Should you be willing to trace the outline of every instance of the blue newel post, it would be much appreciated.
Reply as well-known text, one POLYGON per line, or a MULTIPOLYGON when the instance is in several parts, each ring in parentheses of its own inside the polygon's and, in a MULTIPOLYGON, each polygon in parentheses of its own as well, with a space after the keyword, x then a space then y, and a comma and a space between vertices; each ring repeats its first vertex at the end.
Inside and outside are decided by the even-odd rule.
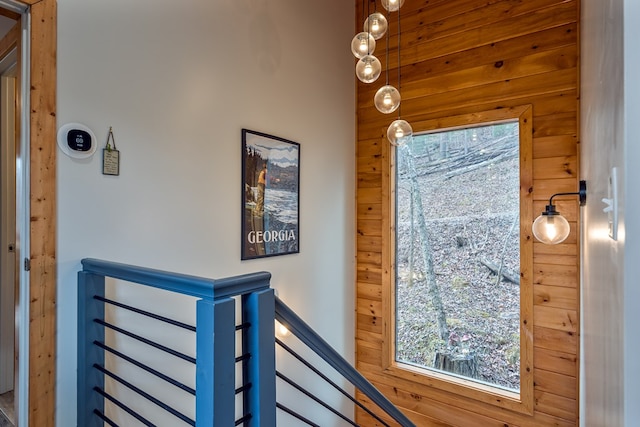
POLYGON ((104 350, 98 346, 94 345, 94 341, 105 343, 105 327, 93 321, 96 319, 104 320, 105 312, 104 302, 97 300, 94 296, 105 297, 105 276, 79 271, 78 276, 78 326, 77 337, 78 341, 77 356, 77 391, 78 395, 77 414, 77 425, 84 427, 94 427, 103 426, 104 422, 92 412, 96 409, 104 413, 104 397, 94 390, 94 386, 104 390, 104 376, 101 372, 94 368, 94 364, 104 367, 104 350))
POLYGON ((251 325, 245 332, 246 336, 245 342, 248 347, 244 351, 251 353, 247 366, 247 379, 252 385, 248 391, 246 401, 248 405, 248 410, 252 416, 248 423, 249 427, 257 427, 262 426, 271 427, 276 425, 276 389, 275 366, 275 300, 273 288, 251 293, 244 298, 243 311, 243 320, 251 325))
POLYGON ((196 427, 222 427, 233 426, 235 421, 235 301, 229 297, 217 301, 203 300, 197 301, 196 346, 196 427))

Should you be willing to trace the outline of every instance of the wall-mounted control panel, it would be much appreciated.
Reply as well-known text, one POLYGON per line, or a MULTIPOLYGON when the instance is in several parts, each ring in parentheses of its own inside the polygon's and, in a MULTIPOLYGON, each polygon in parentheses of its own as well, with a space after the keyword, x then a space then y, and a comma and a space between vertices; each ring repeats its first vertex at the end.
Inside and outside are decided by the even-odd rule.
POLYGON ((63 152, 69 156, 74 158, 81 159, 90 157, 96 152, 97 143, 95 135, 87 126, 77 123, 69 123, 64 125, 58 130, 57 139, 58 145, 63 152))

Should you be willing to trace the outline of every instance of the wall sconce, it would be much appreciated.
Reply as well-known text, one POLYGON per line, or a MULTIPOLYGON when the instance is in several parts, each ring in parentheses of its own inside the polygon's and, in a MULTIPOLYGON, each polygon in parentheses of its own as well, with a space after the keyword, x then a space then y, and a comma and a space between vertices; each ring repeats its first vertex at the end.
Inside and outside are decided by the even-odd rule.
POLYGON ((553 202, 553 198, 557 196, 578 195, 579 197, 580 206, 586 205, 586 181, 580 180, 579 192, 563 193, 557 193, 551 196, 545 210, 533 223, 532 230, 535 237, 541 242, 547 244, 558 244, 564 241, 569 236, 570 228, 568 221, 555 209, 553 202))

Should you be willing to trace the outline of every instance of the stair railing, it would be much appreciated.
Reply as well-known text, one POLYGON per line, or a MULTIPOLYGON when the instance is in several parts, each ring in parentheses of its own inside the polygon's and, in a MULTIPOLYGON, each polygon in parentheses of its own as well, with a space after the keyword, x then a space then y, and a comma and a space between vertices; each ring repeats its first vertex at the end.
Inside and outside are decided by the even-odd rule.
MULTIPOLYGON (((109 392, 105 386, 106 378, 119 384, 167 413, 166 417, 175 417, 171 425, 189 425, 197 427, 258 426, 275 426, 277 408, 300 419, 306 418, 276 401, 276 376, 281 380, 285 375, 276 371, 274 318, 286 326, 299 339, 379 407, 391 419, 403 426, 415 425, 277 297, 270 285, 270 273, 261 272, 215 280, 93 259, 83 259, 83 270, 78 273, 78 379, 77 426, 118 426, 105 409, 107 402, 112 411, 123 411, 147 427, 156 425, 132 405, 109 392), (195 297, 196 325, 192 326, 136 307, 129 303, 107 298, 106 278, 195 297), (195 333, 195 358, 178 349, 170 348, 108 321, 105 317, 105 306, 112 306, 195 333), (155 396, 153 392, 135 384, 135 378, 125 378, 108 369, 105 359, 106 353, 132 364, 183 392, 192 395, 195 401, 195 420, 155 396), (171 373, 163 372, 138 360, 123 349, 114 348, 107 338, 106 330, 135 340, 155 351, 160 351, 195 365, 195 388, 171 378, 171 373), (236 301, 240 301, 241 321, 236 320, 236 301), (241 410, 236 410, 237 395, 241 395, 241 410), (241 344, 240 355, 236 353, 238 339, 241 344), (240 380, 236 378, 238 370, 242 372, 240 380)), ((340 391, 383 425, 389 425, 345 391, 340 391)), ((304 363, 317 370, 300 356, 295 356, 304 363)), ((338 414, 352 425, 357 424, 338 414)), ((278 339, 278 345, 288 347, 278 339)), ((307 419, 309 425, 317 425, 307 419)))
MULTIPOLYGON (((298 339, 319 356, 330 366, 366 396, 390 417, 402 426, 415 426, 412 422, 391 402, 379 391, 343 357, 293 311, 276 296, 275 313, 276 319, 284 326, 298 339)), ((334 387, 345 393, 335 385, 324 374, 309 364, 288 346, 276 337, 277 344, 297 359, 310 370, 334 387)), ((347 396, 353 403, 383 426, 389 426, 386 422, 358 401, 347 396)), ((297 413, 286 407, 280 407, 291 415, 308 424, 314 424, 299 418, 297 413)), ((344 420, 353 425, 358 425, 348 420, 344 420)), ((279 372, 275 374, 280 377, 279 372)))

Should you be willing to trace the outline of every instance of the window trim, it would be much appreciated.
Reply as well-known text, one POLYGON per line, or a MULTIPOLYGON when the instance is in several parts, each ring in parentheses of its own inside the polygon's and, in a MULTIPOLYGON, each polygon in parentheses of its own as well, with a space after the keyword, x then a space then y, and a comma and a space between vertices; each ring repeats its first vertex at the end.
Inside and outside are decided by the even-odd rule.
POLYGON ((396 198, 395 177, 395 148, 384 139, 382 143, 383 168, 382 185, 382 252, 383 269, 382 282, 383 340, 382 367, 385 373, 398 379, 422 383, 435 393, 447 392, 529 415, 533 414, 534 400, 533 361, 533 239, 531 229, 533 218, 533 164, 532 157, 533 135, 532 105, 520 106, 431 119, 411 123, 415 133, 458 129, 518 120, 519 126, 520 154, 520 267, 521 271, 520 300, 520 392, 514 392, 469 380, 454 377, 446 374, 410 366, 395 360, 395 229, 395 202, 396 198))

